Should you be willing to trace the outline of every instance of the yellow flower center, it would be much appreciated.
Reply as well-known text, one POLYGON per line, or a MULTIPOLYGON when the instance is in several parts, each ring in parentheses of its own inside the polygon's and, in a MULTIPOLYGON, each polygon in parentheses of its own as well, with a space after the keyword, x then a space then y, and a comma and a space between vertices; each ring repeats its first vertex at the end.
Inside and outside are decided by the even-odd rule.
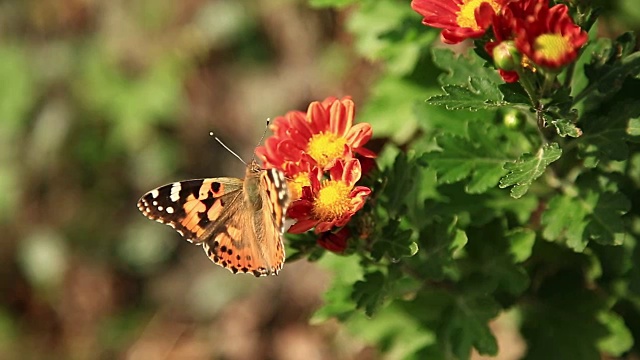
POLYGON ((536 38, 533 45, 534 51, 539 54, 544 58, 553 61, 560 61, 564 55, 572 50, 570 41, 561 35, 559 34, 543 34, 536 38))
POLYGON ((333 160, 342 156, 346 142, 346 139, 330 132, 322 132, 312 136, 308 143, 307 152, 313 159, 317 161, 320 168, 323 168, 333 160))
POLYGON ((350 195, 352 188, 342 181, 326 180, 322 184, 322 188, 320 189, 314 202, 313 213, 318 220, 325 221, 330 221, 338 219, 350 209, 351 202, 350 195))
POLYGON ((465 0, 461 6, 459 11, 457 12, 457 16, 456 21, 459 26, 463 28, 470 28, 475 30, 479 30, 480 28, 477 23, 475 16, 475 10, 483 3, 489 3, 497 13, 500 9, 500 4, 493 0, 465 0))
POLYGON ((306 172, 302 172, 295 175, 293 179, 287 182, 290 197, 294 200, 299 199, 302 195, 302 188, 305 186, 310 186, 309 174, 306 172))

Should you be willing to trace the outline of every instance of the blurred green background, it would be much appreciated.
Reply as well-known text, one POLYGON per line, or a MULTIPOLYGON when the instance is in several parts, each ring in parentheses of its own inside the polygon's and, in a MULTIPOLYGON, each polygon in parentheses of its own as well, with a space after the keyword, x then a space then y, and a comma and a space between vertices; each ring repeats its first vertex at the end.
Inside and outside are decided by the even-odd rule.
POLYGON ((222 176, 244 176, 244 167, 208 135, 211 130, 244 158, 249 160, 268 119, 295 109, 305 110, 310 101, 349 94, 358 101, 374 69, 356 57, 343 26, 345 14, 309 8, 305 1, 169 0, 22 0, 0 2, 0 289, 0 359, 177 358, 348 358, 367 355, 371 350, 345 334, 336 324, 308 325, 309 316, 320 304, 320 295, 330 278, 324 271, 303 261, 287 264, 279 277, 257 279, 251 276, 234 275, 210 262, 201 249, 182 240, 171 228, 145 219, 135 207, 141 194, 167 182, 191 178, 222 176))
MULTIPOLYGON (((309 102, 331 96, 351 95, 362 110, 362 118, 374 123, 374 133, 407 140, 419 126, 412 112, 416 102, 426 98, 423 88, 419 93, 411 86, 397 86, 399 75, 409 71, 422 44, 407 44, 408 52, 386 52, 377 36, 389 30, 383 5, 348 23, 354 7, 341 10, 313 9, 304 0, 0 0, 0 282, 0 359, 220 358, 229 359, 378 359, 378 351, 347 333, 336 321, 311 326, 308 322, 331 278, 324 269, 306 261, 288 262, 279 276, 259 279, 246 275, 234 275, 212 264, 199 247, 186 243, 171 228, 145 219, 136 208, 136 199, 156 186, 182 179, 219 176, 244 176, 244 166, 207 135, 211 131, 247 160, 264 130, 266 119, 295 109, 304 110, 309 102), (367 110, 362 106, 366 95, 371 95, 367 110), (399 104, 403 121, 398 127, 399 104)), ((607 3, 611 20, 603 27, 606 36, 637 25, 640 14, 635 0, 607 3)), ((434 108, 431 116, 443 118, 443 110, 434 108)), ((436 71, 432 71, 432 91, 439 92, 435 81, 436 71)), ((323 261, 340 261, 333 254, 323 257, 323 261)))

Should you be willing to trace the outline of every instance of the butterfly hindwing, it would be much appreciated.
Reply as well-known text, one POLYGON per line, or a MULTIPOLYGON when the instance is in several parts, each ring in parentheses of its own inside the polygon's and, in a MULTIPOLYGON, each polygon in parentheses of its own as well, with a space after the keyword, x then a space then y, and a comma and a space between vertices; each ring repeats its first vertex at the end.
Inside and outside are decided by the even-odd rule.
POLYGON ((235 273, 251 273, 257 276, 263 276, 272 274, 276 274, 279 269, 271 265, 266 258, 257 242, 259 241, 254 228, 248 217, 251 213, 245 212, 228 218, 225 222, 221 224, 203 244, 203 248, 208 257, 215 263, 224 267, 235 273))
POLYGON ((138 207, 143 214, 151 219, 171 226, 187 240, 196 243, 202 242, 211 231, 213 224, 220 221, 223 214, 228 215, 223 209, 241 195, 243 180, 234 178, 209 178, 205 179, 188 180, 165 185, 151 191, 144 195, 138 202, 138 207))

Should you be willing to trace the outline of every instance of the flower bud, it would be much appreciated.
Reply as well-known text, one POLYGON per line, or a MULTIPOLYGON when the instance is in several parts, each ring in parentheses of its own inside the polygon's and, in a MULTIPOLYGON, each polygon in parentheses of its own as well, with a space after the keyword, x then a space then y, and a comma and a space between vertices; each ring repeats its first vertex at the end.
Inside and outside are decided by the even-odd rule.
POLYGON ((513 109, 508 109, 510 110, 505 111, 502 117, 503 124, 508 128, 512 129, 516 129, 520 128, 522 124, 526 121, 524 114, 517 110, 513 109))
POLYGON ((498 69, 509 71, 515 71, 519 65, 521 57, 513 41, 508 41, 504 41, 499 44, 493 49, 492 54, 494 61, 494 63, 498 69))

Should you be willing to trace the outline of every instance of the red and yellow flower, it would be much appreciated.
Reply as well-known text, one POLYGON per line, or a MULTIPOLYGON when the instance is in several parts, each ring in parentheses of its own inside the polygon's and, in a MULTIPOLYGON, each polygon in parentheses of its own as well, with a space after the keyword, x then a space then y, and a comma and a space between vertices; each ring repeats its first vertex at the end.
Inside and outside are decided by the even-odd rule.
POLYGON ((338 160, 329 172, 329 179, 323 179, 323 174, 321 168, 315 166, 310 177, 311 185, 303 188, 302 197, 289 206, 288 216, 298 221, 288 231, 292 233, 302 233, 315 227, 315 233, 330 231, 334 227, 344 227, 354 214, 363 207, 366 199, 372 193, 369 188, 355 185, 361 176, 361 166, 357 159, 353 158, 346 161, 338 160))
POLYGON ((265 168, 276 168, 284 172, 288 179, 288 188, 293 201, 288 210, 287 216, 298 221, 288 230, 292 233, 302 233, 315 227, 315 233, 321 234, 317 241, 319 245, 331 251, 342 252, 346 247, 346 241, 350 234, 346 227, 352 216, 362 208, 372 190, 363 186, 355 186, 362 175, 361 160, 369 170, 375 166, 372 159, 377 155, 364 147, 372 135, 371 125, 366 123, 354 124, 355 108, 353 101, 349 98, 338 99, 332 97, 320 102, 316 101, 310 104, 306 113, 298 111, 292 111, 274 120, 270 127, 274 134, 266 140, 264 145, 256 149, 257 156, 261 158, 265 168))
MULTIPOLYGON (((512 42, 520 54, 521 68, 536 66, 548 69, 556 69, 567 65, 576 59, 579 49, 585 44, 588 39, 587 33, 574 23, 568 12, 567 5, 559 4, 549 8, 547 0, 523 0, 509 3, 501 12, 495 15, 492 24, 494 39, 485 45, 485 50, 495 58, 495 51, 508 42, 512 42)), ((514 71, 506 71, 502 68, 500 73, 506 82, 518 81, 518 74, 514 71)))
MULTIPOLYGON (((574 23, 568 12, 568 7, 562 3, 549 8, 547 0, 533 0, 523 2, 528 6, 521 11, 528 16, 515 16, 515 44, 519 51, 537 65, 549 69, 556 69, 567 65, 575 60, 581 47, 588 41, 588 34, 574 23)), ((518 9, 515 2, 514 8, 518 9)))
POLYGON ((423 24, 442 29, 441 37, 444 43, 454 44, 468 38, 479 38, 487 33, 488 27, 492 27, 491 37, 487 36, 485 49, 495 60, 502 78, 507 82, 519 81, 519 70, 529 69, 533 72, 539 69, 553 70, 564 67, 575 60, 580 49, 588 39, 587 33, 575 24, 566 5, 559 4, 550 8, 547 0, 412 0, 411 7, 423 16, 423 24), (503 66, 514 53, 510 48, 514 46, 517 51, 517 63, 514 69, 508 69, 503 66))
POLYGON ((412 0, 411 5, 412 9, 423 16, 423 24, 433 27, 442 29, 441 36, 443 42, 449 44, 455 44, 469 38, 478 38, 483 36, 490 25, 494 14, 499 12, 508 1, 506 0, 412 0))
POLYGON ((288 175, 293 175, 288 168, 290 163, 299 163, 302 159, 304 154, 308 155, 317 165, 324 170, 329 169, 335 161, 349 159, 356 153, 368 157, 375 157, 375 154, 362 146, 372 137, 372 128, 368 123, 353 124, 355 112, 355 105, 350 98, 339 99, 333 98, 328 98, 322 102, 314 102, 310 104, 304 118, 301 112, 291 112, 283 117, 276 118, 272 126, 275 135, 265 141, 265 145, 258 148, 256 152, 266 166, 280 169, 288 175))

